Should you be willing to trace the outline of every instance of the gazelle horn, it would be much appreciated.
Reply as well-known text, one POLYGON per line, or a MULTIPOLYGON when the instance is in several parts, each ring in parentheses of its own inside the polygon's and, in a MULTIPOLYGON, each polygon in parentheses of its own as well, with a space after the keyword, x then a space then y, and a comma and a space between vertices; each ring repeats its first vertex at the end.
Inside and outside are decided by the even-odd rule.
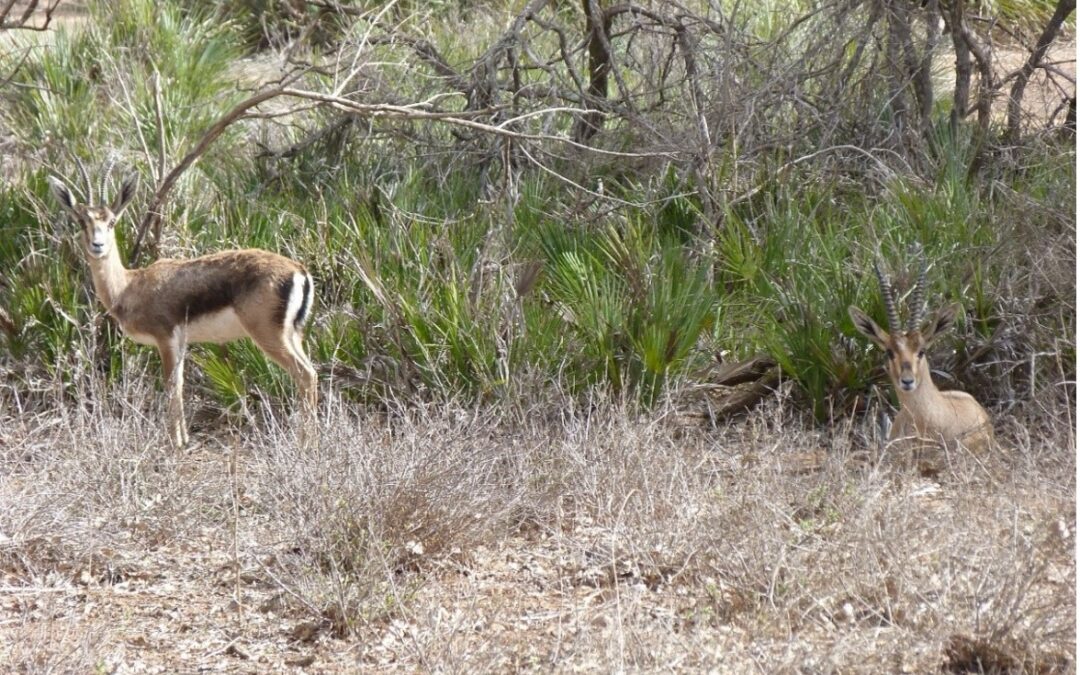
POLYGON ((925 315, 925 301, 927 286, 927 272, 928 264, 922 246, 916 243, 911 246, 911 257, 915 259, 919 265, 919 275, 909 299, 909 313, 908 331, 917 331, 925 315))
POLYGON ((883 270, 882 262, 880 256, 875 262, 875 270, 885 305, 890 333, 899 333, 901 329, 901 325, 898 312, 895 293, 888 279, 883 270))
POLYGON ((108 199, 108 194, 107 189, 110 178, 116 163, 116 155, 111 153, 104 172, 103 173, 99 188, 100 197, 103 202, 108 199))
POLYGON ((95 202, 93 189, 93 185, 85 166, 79 157, 75 156, 75 161, 79 172, 83 180, 85 186, 86 192, 84 196, 85 201, 88 206, 94 206, 95 202))

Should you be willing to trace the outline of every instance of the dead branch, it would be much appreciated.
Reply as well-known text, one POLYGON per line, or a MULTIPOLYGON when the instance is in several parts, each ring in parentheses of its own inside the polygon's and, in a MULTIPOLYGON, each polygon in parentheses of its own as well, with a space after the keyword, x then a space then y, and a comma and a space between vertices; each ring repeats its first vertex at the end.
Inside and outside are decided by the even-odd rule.
POLYGON ((978 94, 976 98, 976 108, 978 115, 978 130, 975 142, 976 147, 969 171, 970 176, 975 175, 981 168, 984 157, 984 149, 989 133, 994 92, 999 88, 993 70, 989 44, 983 45, 966 24, 962 19, 959 25, 960 33, 968 49, 973 56, 980 74, 980 80, 978 94))
MULTIPOLYGON (((23 8, 21 13, 16 16, 12 16, 15 6, 16 0, 0 0, 0 31, 15 30, 46 31, 49 27, 54 13, 61 0, 49 0, 44 9, 44 21, 40 24, 30 23, 31 19, 40 4, 40 0, 28 0, 23 8)), ((19 71, 29 56, 31 51, 28 47, 23 55, 7 75, 0 79, 0 90, 12 82, 19 71)))
POLYGON ((576 114, 586 112, 578 108, 562 107, 532 111, 506 119, 497 125, 480 122, 472 118, 490 116, 498 109, 491 109, 456 112, 435 112, 423 109, 430 103, 423 102, 408 106, 384 104, 364 104, 346 98, 323 93, 283 87, 279 87, 261 92, 239 103, 214 124, 181 161, 160 183, 139 226, 129 262, 133 266, 137 264, 147 231, 158 226, 163 216, 162 208, 169 194, 182 174, 203 155, 230 125, 249 116, 248 111, 271 99, 282 96, 312 101, 342 112, 363 117, 402 120, 421 120, 448 124, 502 137, 526 141, 549 141, 562 143, 595 153, 619 157, 659 157, 662 153, 629 153, 590 147, 561 136, 525 133, 512 130, 515 124, 533 117, 562 113, 576 114))
POLYGON ((147 231, 152 227, 157 228, 162 218, 161 210, 166 198, 179 178, 212 144, 232 123, 242 118, 247 111, 263 102, 281 95, 286 90, 278 88, 265 91, 249 98, 239 104, 212 126, 197 144, 183 159, 162 181, 154 195, 139 226, 130 257, 129 265, 133 266, 137 265, 147 231))
POLYGON ((1010 92, 1007 109, 1007 137, 1010 143, 1017 144, 1020 136, 1021 104, 1027 83, 1037 67, 1041 64, 1051 44, 1060 31, 1064 22, 1077 6, 1075 0, 1059 0, 1053 14, 1039 38, 1034 49, 1025 63, 1017 77, 1010 92))
POLYGON ((369 38, 366 42, 371 45, 393 45, 402 44, 411 48, 420 61, 430 66, 435 73, 447 82, 452 90, 464 93, 468 92, 471 85, 468 79, 450 64, 444 56, 427 40, 395 32, 369 38))
POLYGON ((950 5, 942 4, 941 13, 951 37, 955 58, 955 79, 953 95, 953 108, 950 114, 950 125, 951 133, 955 136, 959 129, 959 122, 967 116, 970 97, 970 84, 972 71, 971 60, 971 53, 963 34, 964 4, 961 0, 952 0, 950 5))
POLYGON ((0 30, 20 30, 43 31, 48 29, 55 11, 61 0, 50 0, 44 7, 43 20, 42 24, 31 24, 30 20, 38 9, 41 0, 28 0, 18 16, 11 17, 16 0, 6 0, 0 7, 0 30))

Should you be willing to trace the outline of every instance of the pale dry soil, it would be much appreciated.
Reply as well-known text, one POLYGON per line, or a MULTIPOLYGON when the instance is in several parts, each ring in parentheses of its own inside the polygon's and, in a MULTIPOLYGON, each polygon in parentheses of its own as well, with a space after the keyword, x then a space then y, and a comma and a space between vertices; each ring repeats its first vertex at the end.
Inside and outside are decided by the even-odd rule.
POLYGON ((196 422, 197 448, 178 456, 165 446, 153 410, 58 410, 14 415, 18 402, 7 401, 0 417, 0 660, 11 672, 510 672, 514 671, 845 672, 965 672, 948 650, 954 640, 986 641, 1003 649, 1013 672, 1069 672, 1075 668, 1075 441, 1068 418, 1039 425, 1012 418, 998 425, 1008 444, 990 457, 950 456, 943 471, 929 478, 866 446, 860 428, 816 429, 770 406, 722 428, 685 427, 671 413, 641 418, 611 409, 513 415, 448 407, 394 417, 354 412, 339 402, 324 412, 321 447, 301 449, 274 417, 218 425, 196 422))

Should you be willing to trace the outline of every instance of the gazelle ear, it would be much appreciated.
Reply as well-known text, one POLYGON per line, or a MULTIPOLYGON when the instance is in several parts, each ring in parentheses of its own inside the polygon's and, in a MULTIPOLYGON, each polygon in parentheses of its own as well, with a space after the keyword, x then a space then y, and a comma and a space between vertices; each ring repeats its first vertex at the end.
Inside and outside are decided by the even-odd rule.
POLYGON ((927 324, 923 327, 922 332, 923 338, 926 343, 930 342, 947 329, 951 327, 961 309, 960 303, 953 303, 938 311, 927 324))
POLYGON ((864 312, 853 305, 848 307, 848 313, 856 329, 880 347, 885 349, 888 335, 883 329, 864 312))
POLYGON ((59 203, 68 211, 73 211, 77 202, 73 194, 70 189, 62 180, 55 176, 49 176, 48 181, 52 193, 59 203))
POLYGON ((114 215, 118 217, 128 205, 134 195, 137 184, 137 175, 131 173, 123 182, 119 191, 114 198, 110 208, 114 215))

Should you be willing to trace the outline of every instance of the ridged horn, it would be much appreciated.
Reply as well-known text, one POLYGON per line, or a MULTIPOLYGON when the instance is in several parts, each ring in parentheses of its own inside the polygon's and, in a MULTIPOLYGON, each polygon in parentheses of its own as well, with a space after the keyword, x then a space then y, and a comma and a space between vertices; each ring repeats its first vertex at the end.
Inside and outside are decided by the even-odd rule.
POLYGON ((917 331, 925 315, 925 302, 927 286, 927 277, 928 265, 926 257, 921 245, 914 243, 911 248, 911 256, 919 266, 919 275, 909 299, 909 314, 908 331, 917 331))
POLYGON ((900 333, 901 327, 895 293, 884 271, 882 261, 879 256, 875 261, 874 266, 883 298, 886 310, 890 333, 900 333))
POLYGON ((85 187, 85 192, 84 196, 85 202, 88 206, 94 206, 95 202, 92 182, 91 182, 85 166, 79 157, 75 156, 75 161, 79 172, 83 180, 83 183, 85 187))
POLYGON ((116 163, 116 156, 114 153, 110 153, 109 159, 102 177, 99 187, 99 194, 103 204, 108 198, 107 186, 116 163))

